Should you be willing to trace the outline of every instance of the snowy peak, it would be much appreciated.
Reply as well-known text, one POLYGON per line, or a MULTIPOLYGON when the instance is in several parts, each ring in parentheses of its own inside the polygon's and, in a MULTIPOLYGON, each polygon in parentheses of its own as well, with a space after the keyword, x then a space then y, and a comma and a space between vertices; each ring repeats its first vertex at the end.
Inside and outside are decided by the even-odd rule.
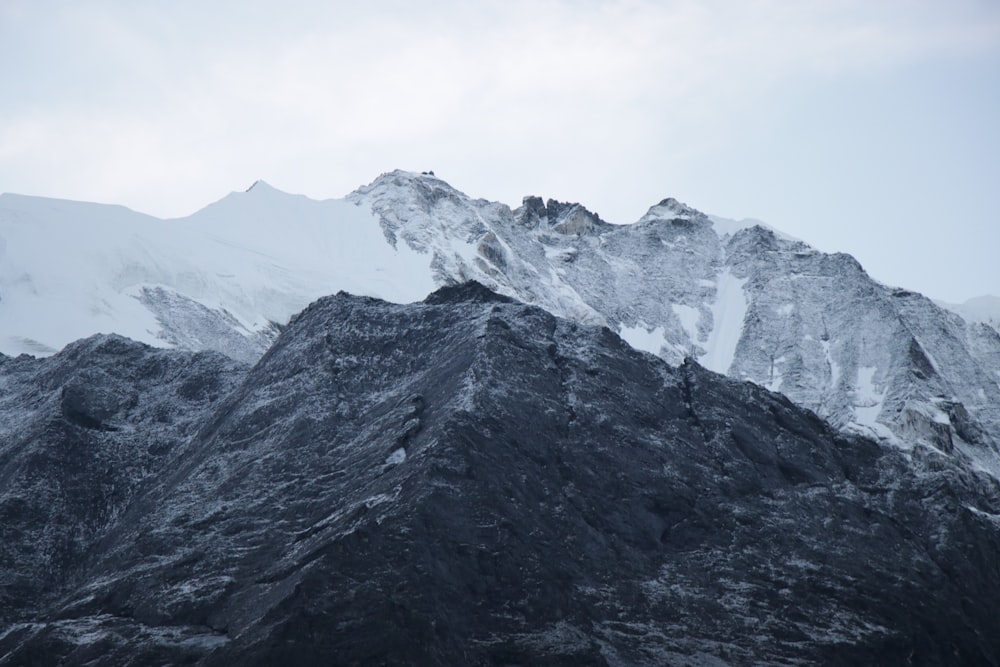
POLYGON ((3 195, 0 208, 0 352, 51 353, 76 338, 111 330, 147 343, 193 349, 215 349, 248 362, 260 356, 290 316, 315 299, 341 290, 401 303, 419 301, 439 287, 475 281, 500 294, 583 323, 606 325, 635 347, 677 364, 690 357, 711 369, 782 393, 840 427, 890 439, 922 440, 941 451, 958 451, 970 443, 957 432, 989 434, 976 446, 990 451, 1000 427, 1000 338, 994 330, 948 314, 925 299, 878 284, 849 255, 827 255, 752 220, 734 221, 707 215, 670 197, 660 201, 633 225, 611 225, 580 204, 526 197, 518 208, 467 196, 432 174, 394 170, 340 200, 319 201, 282 192, 259 180, 249 191, 234 193, 186 218, 164 221, 116 207, 3 195), (949 441, 940 433, 944 417, 934 401, 961 404, 970 418, 949 419, 949 441), (979 425, 955 428, 956 420, 979 425))
POLYGON ((259 188, 258 192, 261 192, 275 189, 263 180, 258 179, 248 187, 245 191, 249 193, 255 189, 255 188, 259 188))
POLYGON ((688 220, 707 221, 708 217, 703 213, 673 198, 668 197, 662 200, 657 204, 649 208, 646 214, 639 220, 642 222, 649 220, 688 220))
POLYGON ((162 220, 117 207, 13 196, 0 200, 0 244, 7 260, 0 264, 0 349, 6 353, 52 353, 73 340, 99 332, 116 332, 149 344, 194 349, 214 349, 247 361, 258 359, 274 337, 274 328, 317 297, 344 289, 404 302, 420 300, 437 286, 430 279, 429 260, 406 247, 397 250, 389 246, 372 213, 343 200, 317 201, 259 184, 249 192, 235 192, 185 218, 162 220))
POLYGON ((395 246, 400 235, 413 248, 419 252, 429 252, 445 236, 450 240, 458 240, 465 244, 473 243, 487 231, 476 209, 487 202, 475 202, 442 180, 429 174, 396 170, 381 175, 370 184, 359 188, 348 196, 347 200, 373 212, 379 219, 387 239, 395 246))
POLYGON ((225 218, 231 223, 245 223, 249 221, 261 223, 281 215, 291 215, 299 212, 304 208, 312 208, 321 203, 301 195, 288 193, 278 189, 261 180, 257 180, 244 191, 233 191, 221 199, 180 220, 185 220, 202 217, 207 214, 217 219, 225 218))
POLYGON ((349 195, 348 199, 357 200, 367 198, 377 200, 391 199, 399 201, 409 200, 420 205, 426 210, 432 208, 435 203, 442 200, 462 201, 470 199, 446 182, 434 176, 432 172, 413 172, 401 170, 395 170, 382 174, 368 185, 362 186, 349 195))

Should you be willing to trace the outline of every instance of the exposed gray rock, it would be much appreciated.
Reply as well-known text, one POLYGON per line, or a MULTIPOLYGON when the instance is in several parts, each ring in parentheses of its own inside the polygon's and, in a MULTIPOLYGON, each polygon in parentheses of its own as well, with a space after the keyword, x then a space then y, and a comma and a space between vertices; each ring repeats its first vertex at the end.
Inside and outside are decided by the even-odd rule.
MULTIPOLYGON (((319 300, 297 316, 250 372, 214 357, 152 350, 117 339, 91 340, 48 360, 0 359, 0 386, 23 426, 55 422, 60 429, 43 442, 3 431, 1 476, 17 479, 16 457, 35 457, 46 486, 57 490, 79 476, 78 469, 38 453, 77 442, 81 435, 106 443, 132 432, 132 448, 116 451, 116 466, 141 461, 113 515, 95 521, 70 557, 44 565, 54 572, 29 594, 5 586, 8 629, 0 634, 0 664, 378 665, 999 664, 1000 492, 996 480, 925 444, 904 451, 838 432, 778 394, 713 374, 688 361, 676 368, 630 347, 607 328, 580 325, 469 284, 441 289, 422 304, 399 305, 343 294, 319 300), (134 406, 103 409, 118 432, 69 425, 58 409, 60 392, 81 369, 120 380, 120 396, 137 396, 134 406), (146 448, 166 437, 177 439, 155 466, 146 448), (153 416, 165 412, 178 420, 163 428, 153 416)), ((50 510, 46 530, 70 532, 80 515, 50 510)), ((9 531, 4 542, 27 558, 32 535, 9 531)))
POLYGON ((925 445, 940 441, 942 427, 950 438, 963 438, 935 405, 943 401, 964 406, 966 431, 980 434, 973 453, 1000 469, 1000 338, 988 325, 967 322, 920 295, 879 284, 848 254, 826 254, 751 221, 735 222, 712 217, 668 197, 633 225, 609 225, 579 206, 527 197, 515 211, 496 203, 471 199, 439 180, 393 171, 351 195, 352 200, 373 210, 384 224, 413 248, 433 254, 439 285, 476 279, 499 292, 581 322, 607 325, 633 344, 677 365, 688 356, 710 369, 778 391, 842 429, 910 446, 914 437, 929 437, 925 445), (475 257, 456 251, 455 242, 467 242, 475 257), (918 415, 930 416, 931 422, 914 428, 918 415))
POLYGON ((117 336, 96 336, 71 345, 54 357, 46 359, 0 357, 0 600, 0 625, 31 616, 32 610, 43 608, 49 596, 69 585, 82 559, 130 504, 144 480, 156 476, 184 457, 186 446, 208 416, 213 405, 240 381, 246 368, 219 354, 160 351, 117 336))

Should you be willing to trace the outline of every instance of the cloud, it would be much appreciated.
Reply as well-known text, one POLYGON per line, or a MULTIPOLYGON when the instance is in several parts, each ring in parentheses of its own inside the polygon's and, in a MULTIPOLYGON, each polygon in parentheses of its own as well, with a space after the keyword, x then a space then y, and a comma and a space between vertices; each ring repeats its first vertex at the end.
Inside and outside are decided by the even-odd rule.
POLYGON ((370 174, 344 173, 342 169, 378 163, 380 170, 438 159, 496 177, 516 171, 548 184, 575 179, 589 188, 594 164, 641 170, 645 161, 669 151, 679 159, 720 149, 744 126, 739 119, 788 81, 889 68, 934 54, 994 49, 1000 41, 998 14, 988 3, 951 3, 946 11, 933 2, 577 2, 509 0, 505 2, 412 4, 396 2, 352 3, 205 3, 63 5, 54 13, 15 3, 19 16, 1 37, 17 30, 37 34, 36 47, 21 38, 23 66, 12 89, 25 94, 0 106, 0 175, 8 186, 32 189, 122 201, 162 214, 181 214, 245 180, 263 176, 321 195, 336 195, 370 174), (38 80, 66 89, 62 95, 40 94, 38 80))

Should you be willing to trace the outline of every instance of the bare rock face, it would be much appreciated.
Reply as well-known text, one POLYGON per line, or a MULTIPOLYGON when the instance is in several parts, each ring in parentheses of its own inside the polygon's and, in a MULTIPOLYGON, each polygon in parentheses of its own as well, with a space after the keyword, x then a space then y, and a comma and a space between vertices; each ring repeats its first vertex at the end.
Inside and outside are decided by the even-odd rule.
POLYGON ((778 394, 712 373, 689 361, 676 367, 631 348, 609 329, 577 324, 471 284, 443 288, 421 304, 399 305, 343 294, 318 300, 294 319, 251 370, 217 356, 154 350, 119 339, 90 339, 48 360, 0 359, 1 408, 19 420, 0 439, 5 572, 33 572, 19 581, 1 577, 6 629, 0 632, 0 665, 316 665, 997 664, 1000 660, 1000 489, 995 481, 929 446, 903 451, 840 432, 778 394), (32 551, 39 525, 71 547, 56 558, 32 551), (68 500, 54 510, 30 479, 50 489, 76 488, 87 503, 68 500))
POLYGON ((30 617, 30 610, 43 608, 48 597, 72 585, 72 578, 87 554, 134 500, 144 481, 155 478, 180 456, 219 398, 226 395, 241 379, 247 368, 217 353, 194 353, 157 350, 117 336, 97 336, 72 344, 56 356, 46 359, 0 357, 0 530, 0 624, 30 617))

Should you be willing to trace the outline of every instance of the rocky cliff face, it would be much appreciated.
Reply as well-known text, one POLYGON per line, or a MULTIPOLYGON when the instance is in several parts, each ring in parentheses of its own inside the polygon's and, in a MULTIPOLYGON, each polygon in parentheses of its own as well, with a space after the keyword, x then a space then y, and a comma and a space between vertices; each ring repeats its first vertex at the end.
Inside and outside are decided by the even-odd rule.
POLYGON ((985 324, 966 321, 920 295, 876 283, 848 254, 827 255, 751 221, 739 223, 711 217, 671 199, 664 200, 633 225, 608 225, 580 206, 529 198, 516 211, 484 200, 471 200, 438 179, 393 171, 353 195, 352 199, 379 215, 386 234, 432 256, 436 282, 446 284, 473 278, 503 293, 578 321, 606 324, 635 346, 677 364, 689 356, 708 368, 780 392, 843 429, 889 440, 905 448, 918 441, 951 453, 956 448, 985 465, 997 466, 1000 425, 1000 334, 985 324))
MULTIPOLYGON (((90 338, 49 359, 1 358, 4 416, 0 452, 4 523, 0 665, 286 664, 654 665, 679 664, 998 664, 1000 657, 996 620, 1000 614, 1000 492, 996 480, 919 441, 907 452, 835 430, 778 394, 708 372, 690 361, 675 367, 627 345, 608 328, 582 325, 469 284, 443 288, 420 304, 402 305, 342 294, 317 301, 294 319, 252 370, 213 355, 156 350, 118 338, 90 338)), ((601 223, 578 215, 573 229, 601 223)))

